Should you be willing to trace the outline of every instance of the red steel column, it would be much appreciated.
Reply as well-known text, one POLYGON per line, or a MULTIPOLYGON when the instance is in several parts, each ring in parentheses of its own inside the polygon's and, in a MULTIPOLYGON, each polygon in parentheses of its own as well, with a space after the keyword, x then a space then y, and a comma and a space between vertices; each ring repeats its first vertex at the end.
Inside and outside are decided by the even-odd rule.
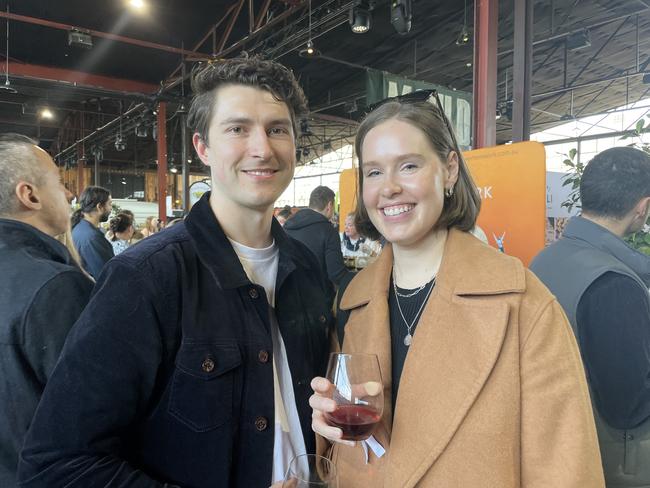
POLYGON ((157 117, 157 144, 158 170, 157 174, 158 178, 158 197, 159 219, 162 223, 166 222, 166 207, 167 185, 167 146, 166 123, 166 102, 160 102, 158 106, 157 117))
POLYGON ((497 79, 497 44, 498 22, 498 0, 476 0, 475 4, 474 41, 474 64, 473 103, 474 107, 473 120, 473 148, 487 147, 496 145, 496 101, 497 79))

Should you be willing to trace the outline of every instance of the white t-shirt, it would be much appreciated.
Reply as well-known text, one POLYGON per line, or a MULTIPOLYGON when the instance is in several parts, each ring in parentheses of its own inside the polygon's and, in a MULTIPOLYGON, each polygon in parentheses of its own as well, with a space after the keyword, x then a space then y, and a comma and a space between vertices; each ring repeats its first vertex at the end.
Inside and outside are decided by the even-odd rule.
MULTIPOLYGON (((270 306, 269 311, 273 345, 274 400, 275 412, 275 421, 273 463, 273 471, 271 484, 283 480, 291 460, 297 455, 307 453, 303 437, 294 394, 291 373, 289 368, 285 346, 281 336, 274 309, 275 289, 279 258, 279 251, 274 241, 269 247, 260 249, 251 248, 234 241, 230 241, 248 277, 251 282, 262 286, 265 290, 268 302, 270 306)), ((309 469, 305 464, 302 469, 309 469)))

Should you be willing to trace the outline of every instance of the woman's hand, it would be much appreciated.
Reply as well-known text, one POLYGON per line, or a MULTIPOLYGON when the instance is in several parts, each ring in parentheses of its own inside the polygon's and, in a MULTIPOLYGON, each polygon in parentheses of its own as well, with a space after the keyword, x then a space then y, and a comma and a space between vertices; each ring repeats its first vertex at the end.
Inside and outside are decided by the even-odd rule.
POLYGON ((354 446, 356 442, 342 440, 343 433, 341 429, 328 425, 325 419, 325 413, 332 412, 336 409, 336 403, 332 398, 334 387, 330 381, 325 378, 317 377, 310 382, 314 393, 310 398, 309 403, 313 410, 312 417, 312 427, 313 431, 332 442, 341 443, 350 446, 354 446))

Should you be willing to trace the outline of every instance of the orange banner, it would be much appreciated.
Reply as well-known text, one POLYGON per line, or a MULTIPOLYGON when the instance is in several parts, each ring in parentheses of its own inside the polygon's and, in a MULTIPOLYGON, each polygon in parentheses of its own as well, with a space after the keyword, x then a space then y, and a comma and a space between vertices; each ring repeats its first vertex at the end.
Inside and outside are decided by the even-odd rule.
POLYGON ((537 253, 543 249, 545 244, 546 182, 545 151, 543 144, 535 142, 524 142, 469 151, 463 154, 481 194, 482 206, 477 224, 484 230, 490 244, 510 255, 518 257, 527 266, 537 253))
MULTIPOLYGON (((485 233, 490 244, 508 254, 518 257, 527 266, 536 254, 544 248, 545 239, 546 191, 545 147, 540 143, 534 142, 525 142, 464 152, 464 156, 482 198, 482 208, 477 222, 485 233)), ((343 231, 345 216, 355 208, 356 180, 356 169, 342 171, 340 178, 340 230, 343 231)))

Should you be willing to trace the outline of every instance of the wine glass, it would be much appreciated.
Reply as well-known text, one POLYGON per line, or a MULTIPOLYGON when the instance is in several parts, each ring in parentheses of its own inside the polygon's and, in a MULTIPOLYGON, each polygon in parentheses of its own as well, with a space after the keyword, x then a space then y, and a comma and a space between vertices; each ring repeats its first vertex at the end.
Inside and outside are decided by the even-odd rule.
POLYGON ((335 466, 328 458, 313 454, 302 454, 294 457, 291 461, 282 486, 284 488, 338 488, 338 480, 335 466))
POLYGON ((335 411, 325 413, 325 419, 329 425, 340 428, 343 433, 342 439, 355 441, 367 439, 381 419, 384 403, 383 386, 378 358, 375 354, 346 353, 331 353, 327 371, 327 378, 334 387, 332 398, 337 404, 335 411))

